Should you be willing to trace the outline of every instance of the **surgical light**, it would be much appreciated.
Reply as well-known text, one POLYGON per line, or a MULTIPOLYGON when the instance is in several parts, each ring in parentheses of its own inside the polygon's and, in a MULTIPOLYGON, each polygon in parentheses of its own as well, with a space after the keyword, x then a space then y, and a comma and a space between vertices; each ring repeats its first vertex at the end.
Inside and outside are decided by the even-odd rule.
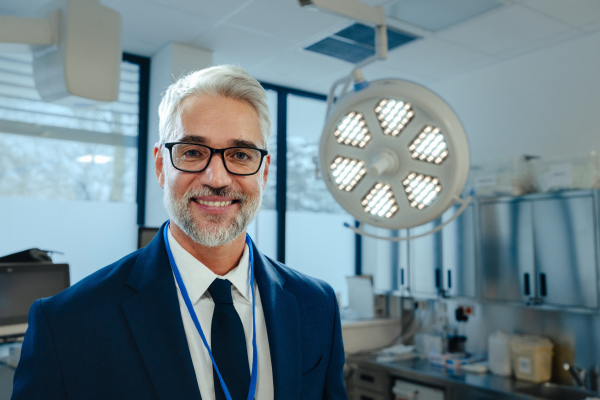
MULTIPOLYGON (((453 217, 422 236, 440 229, 459 215, 469 203, 472 198, 462 199, 460 195, 467 178, 469 167, 469 150, 465 132, 456 114, 438 95, 420 85, 399 79, 388 79, 366 82, 360 69, 374 61, 387 58, 388 41, 384 10, 381 6, 371 6, 356 0, 298 0, 301 6, 315 6, 320 10, 374 25, 376 54, 354 66, 352 73, 334 82, 329 92, 327 102, 327 117, 320 141, 320 161, 326 186, 338 203, 360 223, 358 228, 345 224, 359 234, 375 237, 361 229, 364 224, 396 230, 419 226, 440 217, 452 204, 459 202, 461 206, 453 217), (347 91, 353 79, 355 91, 347 91), (336 90, 341 87, 341 94, 336 90)), ((404 240, 409 238, 381 238, 389 240, 404 240)))
POLYGON ((437 95, 420 85, 399 79, 387 79, 370 82, 362 89, 337 96, 337 100, 329 109, 320 144, 320 156, 324 179, 335 200, 359 222, 387 229, 404 229, 424 224, 439 217, 455 202, 466 204, 460 197, 469 169, 469 153, 466 135, 458 118, 448 105, 437 95))

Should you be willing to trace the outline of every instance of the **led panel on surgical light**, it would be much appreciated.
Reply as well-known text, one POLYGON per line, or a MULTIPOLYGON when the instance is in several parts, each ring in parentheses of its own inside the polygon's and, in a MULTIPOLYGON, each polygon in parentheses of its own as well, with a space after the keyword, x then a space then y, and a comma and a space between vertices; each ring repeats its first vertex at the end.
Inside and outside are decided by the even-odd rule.
POLYGON ((411 207, 422 209, 430 205, 437 197, 442 188, 439 183, 439 179, 421 174, 411 172, 403 182, 404 188, 411 207))
POLYGON ((342 118, 338 124, 334 133, 337 139, 338 143, 343 143, 343 144, 362 148, 365 147, 371 138, 371 135, 362 114, 354 111, 351 111, 342 118))
POLYGON ((363 199, 362 204, 364 211, 372 215, 383 218, 391 218, 398 209, 395 197, 390 185, 385 183, 377 182, 363 199))
POLYGON ((412 157, 419 160, 437 164, 439 164, 443 162, 449 154, 444 136, 439 128, 431 126, 426 126, 412 142, 409 147, 409 151, 412 152, 412 157))
POLYGON ((394 136, 398 136, 404 128, 414 116, 414 112, 410 103, 405 103, 404 101, 393 99, 382 99, 377 104, 375 111, 376 114, 384 134, 394 136))
POLYGON ((365 162, 356 159, 346 158, 339 156, 333 161, 330 167, 332 176, 333 176, 338 187, 340 190, 351 191, 366 173, 366 169, 364 166, 365 162))

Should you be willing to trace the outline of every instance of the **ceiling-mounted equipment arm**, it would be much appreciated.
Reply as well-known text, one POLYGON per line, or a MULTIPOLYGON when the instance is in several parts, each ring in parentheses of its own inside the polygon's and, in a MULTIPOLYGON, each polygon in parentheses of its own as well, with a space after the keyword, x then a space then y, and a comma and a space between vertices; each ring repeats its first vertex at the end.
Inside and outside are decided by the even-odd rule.
POLYGON ((122 52, 121 43, 121 17, 118 12, 101 4, 100 0, 51 0, 40 13, 41 18, 24 18, 12 16, 0 16, 0 44, 9 43, 5 48, 22 51, 21 47, 31 50, 33 57, 33 74, 36 88, 42 100, 54 102, 76 107, 87 107, 96 105, 101 102, 109 102, 118 100, 122 52))
POLYGON ((314 6, 322 10, 338 15, 344 16, 354 20, 376 25, 376 26, 385 25, 385 15, 383 7, 374 7, 363 3, 357 0, 298 0, 301 6, 314 6))

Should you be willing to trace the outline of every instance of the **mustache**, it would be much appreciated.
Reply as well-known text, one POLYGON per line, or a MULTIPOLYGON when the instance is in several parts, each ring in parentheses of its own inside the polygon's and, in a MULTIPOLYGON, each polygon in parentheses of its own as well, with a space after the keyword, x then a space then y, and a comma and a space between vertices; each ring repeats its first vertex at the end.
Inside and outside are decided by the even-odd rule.
POLYGON ((203 187, 195 188, 191 189, 185 193, 185 197, 188 201, 192 201, 196 197, 209 196, 224 197, 228 197, 233 198, 241 202, 247 201, 248 197, 246 194, 240 191, 237 191, 229 187, 225 187, 215 188, 208 186, 201 186, 203 187))

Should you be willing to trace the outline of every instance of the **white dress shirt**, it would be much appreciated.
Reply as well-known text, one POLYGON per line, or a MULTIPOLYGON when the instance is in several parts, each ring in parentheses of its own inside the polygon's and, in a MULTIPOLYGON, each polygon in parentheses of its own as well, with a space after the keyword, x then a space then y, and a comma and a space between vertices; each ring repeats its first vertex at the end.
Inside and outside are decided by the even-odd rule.
MULTIPOLYGON (((221 278, 214 273, 184 249, 176 240, 169 229, 168 236, 173 257, 177 265, 205 337, 210 347, 211 341, 211 328, 214 303, 207 289, 215 279, 221 278)), ((177 285, 180 308, 186 336, 201 395, 203 400, 215 400, 212 362, 186 306, 178 286, 177 285)), ((246 338, 249 364, 251 370, 253 358, 252 337, 252 294, 250 290, 250 277, 248 248, 246 244, 242 257, 238 265, 223 277, 232 283, 232 295, 234 306, 239 315, 243 325, 246 338)), ((257 384, 255 399, 266 400, 273 400, 274 394, 271 360, 265 321, 258 288, 254 282, 257 354, 258 362, 257 384)))

